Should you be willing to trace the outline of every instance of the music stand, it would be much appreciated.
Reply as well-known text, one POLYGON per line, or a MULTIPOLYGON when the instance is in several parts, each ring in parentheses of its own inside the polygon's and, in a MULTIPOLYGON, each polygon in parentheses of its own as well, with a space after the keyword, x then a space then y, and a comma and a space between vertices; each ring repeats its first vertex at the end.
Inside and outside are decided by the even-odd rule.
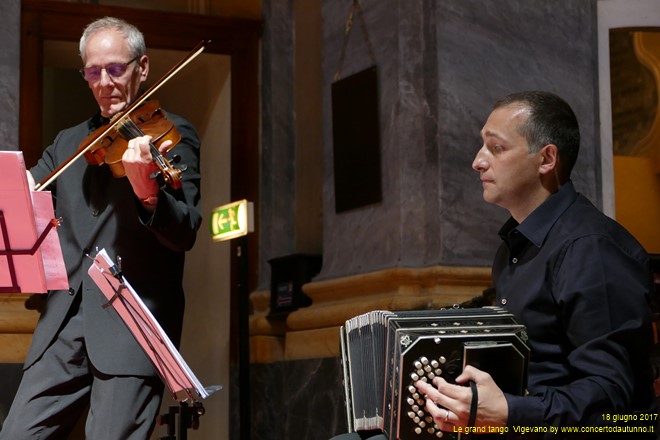
MULTIPOLYGON (((173 434, 176 414, 181 418, 179 431, 181 440, 185 439, 187 428, 197 429, 200 416, 204 414, 204 409, 201 401, 223 387, 217 386, 203 387, 150 311, 123 275, 119 266, 112 261, 105 249, 101 249, 96 255, 88 273, 109 301, 105 306, 114 308, 152 362, 161 378, 171 393, 173 398, 180 403, 179 407, 171 407, 169 413, 161 417, 164 424, 168 424, 173 434)), ((172 439, 176 437, 165 437, 165 439, 172 439)))
POLYGON ((0 231, 2 235, 0 243, 0 293, 45 293, 49 290, 61 290, 69 287, 58 235, 54 230, 61 222, 54 218, 52 199, 50 192, 38 192, 30 191, 22 152, 16 151, 0 151, 0 231))

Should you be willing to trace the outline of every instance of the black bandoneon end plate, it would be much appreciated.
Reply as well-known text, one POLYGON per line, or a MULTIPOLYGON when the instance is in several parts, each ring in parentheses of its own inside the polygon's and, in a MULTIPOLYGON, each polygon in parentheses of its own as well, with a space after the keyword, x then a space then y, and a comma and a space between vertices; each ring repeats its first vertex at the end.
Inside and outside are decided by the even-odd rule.
POLYGON ((467 364, 489 373, 504 392, 521 395, 526 391, 529 359, 525 327, 517 323, 513 315, 498 306, 485 308, 390 312, 386 311, 374 311, 349 319, 341 329, 341 349, 347 414, 349 430, 353 432, 380 430, 392 440, 427 440, 441 438, 457 438, 454 433, 440 432, 425 408, 424 396, 419 394, 413 384, 418 380, 431 380, 438 375, 452 383, 467 364))

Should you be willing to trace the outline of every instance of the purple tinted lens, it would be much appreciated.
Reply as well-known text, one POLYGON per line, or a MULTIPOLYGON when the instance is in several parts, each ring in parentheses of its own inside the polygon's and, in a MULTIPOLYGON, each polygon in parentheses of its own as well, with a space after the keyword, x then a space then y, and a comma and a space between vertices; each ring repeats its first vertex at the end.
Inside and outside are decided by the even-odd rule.
POLYGON ((112 64, 108 65, 105 69, 108 74, 109 75, 114 78, 122 76, 126 71, 127 67, 127 64, 123 64, 118 63, 116 64, 112 64))
POLYGON ((98 67, 89 67, 91 68, 87 68, 83 69, 83 75, 85 79, 90 80, 96 79, 100 78, 101 72, 102 69, 98 67))
POLYGON ((100 79, 102 70, 105 70, 108 75, 113 78, 119 78, 126 72, 128 65, 137 60, 138 58, 137 56, 126 63, 114 63, 107 66, 103 68, 101 67, 94 67, 96 66, 81 69, 82 76, 88 81, 96 81, 100 79))

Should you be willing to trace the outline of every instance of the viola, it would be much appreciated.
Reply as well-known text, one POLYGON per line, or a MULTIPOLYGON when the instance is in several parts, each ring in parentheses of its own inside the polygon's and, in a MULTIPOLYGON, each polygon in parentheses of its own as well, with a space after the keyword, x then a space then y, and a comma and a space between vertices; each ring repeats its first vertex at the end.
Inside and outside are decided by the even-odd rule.
POLYGON ((89 164, 98 165, 106 164, 117 179, 126 176, 122 161, 122 157, 128 146, 128 140, 145 135, 151 136, 150 149, 152 158, 160 171, 151 177, 161 177, 164 183, 174 189, 181 188, 180 173, 185 170, 185 166, 176 168, 161 154, 160 146, 168 140, 173 142, 165 152, 167 152, 177 144, 181 138, 172 121, 166 118, 166 114, 161 108, 158 100, 148 100, 128 114, 124 113, 117 114, 113 120, 119 119, 114 124, 114 129, 108 130, 108 124, 97 129, 81 142, 79 149, 89 164))
MULTIPOLYGON (((175 134, 179 141, 180 137, 174 128, 172 122, 167 120, 157 101, 147 101, 153 93, 202 52, 210 41, 206 40, 199 43, 189 54, 177 63, 174 67, 124 110, 120 116, 113 118, 110 123, 96 130, 81 143, 76 154, 63 163, 41 182, 34 186, 36 191, 41 191, 51 183, 76 160, 83 156, 91 163, 103 164, 107 162, 116 177, 123 177, 123 164, 119 170, 121 158, 128 145, 128 140, 147 134, 161 138, 161 143, 168 139, 162 139, 162 135, 169 133, 175 134), (111 148, 116 142, 118 147, 111 148), (119 139, 120 134, 123 140, 119 139)), ((160 152, 156 144, 152 141, 150 145, 152 156, 164 181, 175 189, 180 188, 181 184, 179 176, 184 167, 176 169, 171 164, 160 152)))

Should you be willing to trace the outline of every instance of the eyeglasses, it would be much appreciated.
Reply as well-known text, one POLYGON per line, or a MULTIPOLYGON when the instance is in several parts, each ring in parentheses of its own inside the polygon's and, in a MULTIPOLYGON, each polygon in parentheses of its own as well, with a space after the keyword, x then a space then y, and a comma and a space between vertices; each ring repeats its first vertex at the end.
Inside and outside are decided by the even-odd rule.
POLYGON ((79 70, 83 77, 86 81, 91 82, 97 81, 101 78, 101 74, 104 69, 110 77, 114 79, 121 77, 126 71, 128 67, 128 65, 137 60, 140 56, 137 56, 125 63, 116 63, 110 64, 104 67, 95 66, 84 68, 79 70))

